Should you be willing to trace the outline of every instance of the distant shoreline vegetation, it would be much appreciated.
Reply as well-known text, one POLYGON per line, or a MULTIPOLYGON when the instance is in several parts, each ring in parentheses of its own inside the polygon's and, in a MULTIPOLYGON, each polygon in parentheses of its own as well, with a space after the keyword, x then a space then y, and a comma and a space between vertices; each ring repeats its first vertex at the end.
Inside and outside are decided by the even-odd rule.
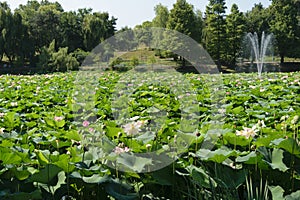
MULTIPOLYGON (((27 66, 33 68, 38 68, 40 72, 49 72, 77 70, 85 58, 95 47, 106 39, 120 32, 134 30, 124 26, 120 31, 116 30, 117 19, 106 12, 95 12, 91 9, 85 8, 74 11, 64 11, 63 7, 57 2, 41 1, 32 0, 12 11, 6 2, 0 2, 0 71, 8 71, 8 67, 13 70, 19 67, 27 66)), ((221 70, 222 66, 235 67, 238 63, 242 46, 242 40, 247 32, 256 32, 260 35, 263 31, 274 34, 276 41, 274 45, 274 58, 282 63, 300 58, 300 1, 277 1, 273 0, 271 5, 265 9, 262 4, 255 4, 251 10, 244 13, 239 11, 238 5, 233 4, 229 14, 225 16, 226 1, 209 1, 204 14, 199 10, 195 10, 194 6, 183 0, 178 0, 170 10, 165 6, 161 4, 156 5, 154 9, 156 14, 152 21, 145 21, 133 29, 155 27, 160 27, 175 30, 191 37, 205 48, 221 70)), ((171 58, 178 63, 185 65, 185 59, 177 59, 176 55, 163 51, 155 51, 156 57, 171 58)), ((147 42, 153 37, 145 31, 141 31, 137 37, 140 44, 147 46, 147 42)), ((130 41, 119 41, 130 47, 130 41)))

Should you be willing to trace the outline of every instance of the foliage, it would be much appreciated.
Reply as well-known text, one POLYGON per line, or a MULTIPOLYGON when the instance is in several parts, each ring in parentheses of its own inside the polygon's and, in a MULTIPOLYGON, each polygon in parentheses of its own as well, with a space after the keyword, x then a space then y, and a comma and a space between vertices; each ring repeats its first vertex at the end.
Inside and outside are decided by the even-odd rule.
POLYGON ((11 10, 3 5, 4 6, 0 7, 1 29, 0 45, 2 46, 0 54, 1 61, 4 53, 9 60, 10 64, 17 58, 19 62, 23 63, 26 58, 30 58, 34 50, 32 45, 27 31, 27 27, 23 24, 21 16, 17 13, 12 13, 11 10))
POLYGON ((226 40, 227 46, 227 51, 228 53, 226 59, 227 63, 229 63, 234 66, 236 62, 241 49, 242 40, 244 36, 245 30, 245 25, 246 21, 244 16, 242 12, 240 12, 237 5, 233 4, 231 9, 231 13, 226 17, 226 28, 227 42, 226 40))
POLYGON ((129 51, 133 50, 134 46, 135 48, 137 44, 137 41, 135 41, 135 37, 134 32, 131 28, 127 27, 124 27, 116 33, 117 47, 118 45, 120 51, 129 51))
POLYGON ((79 62, 77 60, 72 54, 68 54, 68 48, 61 48, 60 47, 58 51, 55 50, 55 39, 50 45, 48 48, 43 47, 41 54, 39 55, 39 59, 38 66, 42 68, 44 72, 62 72, 72 70, 78 70, 79 66, 79 62))
MULTIPOLYGON (((273 0, 270 8, 270 12, 272 16, 272 18, 270 22, 270 27, 271 31, 275 36, 278 43, 278 47, 279 53, 281 57, 281 63, 285 62, 284 61, 284 57, 289 55, 293 55, 295 50, 296 45, 294 45, 297 40, 297 34, 299 27, 297 16, 297 12, 298 12, 295 1, 289 1, 291 0, 283 1, 273 0)), ((299 38, 298 41, 299 43, 299 38)))
MULTIPOLYGON (((221 130, 210 130, 207 125, 215 114, 211 110, 212 104, 208 81, 211 77, 207 75, 185 74, 184 79, 191 82, 195 90, 195 96, 199 102, 199 126, 193 137, 193 142, 173 164, 157 171, 146 173, 122 172, 106 166, 104 151, 85 144, 82 137, 94 131, 100 138, 105 137, 115 144, 122 144, 130 148, 133 153, 141 153, 162 148, 163 144, 176 142, 180 137, 176 137, 182 113, 178 100, 170 90, 172 86, 156 85, 148 81, 153 78, 159 80, 179 80, 171 74, 165 77, 157 74, 144 78, 134 90, 128 110, 131 118, 139 116, 139 120, 157 120, 157 110, 165 110, 168 114, 157 136, 153 138, 146 134, 141 137, 128 137, 126 130, 115 121, 112 106, 112 94, 122 78, 122 73, 106 72, 99 78, 98 84, 94 91, 96 112, 99 121, 95 124, 75 109, 81 110, 74 102, 73 96, 75 73, 59 73, 36 76, 0 76, 0 82, 2 95, 0 103, 0 199, 60 199, 64 198, 77 199, 139 199, 143 198, 158 199, 232 199, 258 198, 265 196, 275 199, 299 199, 299 178, 300 155, 299 136, 299 103, 300 73, 280 74, 265 74, 265 79, 260 79, 254 74, 232 74, 223 76, 224 97, 217 112, 224 114, 224 124, 221 130), (213 148, 207 149, 202 146, 205 137, 212 136, 216 133, 216 142, 213 148), (248 138, 236 135, 236 131, 248 130, 242 127, 256 127, 250 130, 257 130, 254 135, 248 138)), ((150 160, 128 162, 124 154, 115 161, 137 170, 142 169, 150 160)), ((105 143, 101 148, 110 148, 109 143, 105 143)), ((134 78, 129 76, 124 82, 134 78)), ((90 98, 87 94, 82 98, 90 98)), ((85 85, 80 82, 77 86, 85 85)))
POLYGON ((92 14, 88 14, 84 17, 83 22, 83 34, 85 50, 90 51, 94 48, 101 42, 105 39, 110 37, 114 35, 115 29, 114 27, 116 19, 115 18, 109 19, 109 14, 107 13, 94 13, 92 14))
POLYGON ((218 67, 220 67, 221 63, 221 61, 225 59, 226 46, 226 22, 224 17, 225 13, 226 6, 225 5, 225 1, 223 0, 220 1, 210 0, 208 5, 206 6, 206 10, 205 14, 206 18, 205 23, 206 23, 204 39, 205 43, 205 46, 208 52, 214 60, 218 61, 217 62, 218 67))
POLYGON ((173 30, 177 31, 191 37, 192 38, 197 41, 200 41, 199 36, 201 36, 202 29, 197 29, 202 27, 198 25, 199 21, 193 9, 192 5, 187 3, 186 0, 177 0, 173 7, 170 11, 169 16, 166 27, 173 30))
POLYGON ((165 28, 167 27, 167 23, 169 16, 169 11, 167 7, 162 5, 163 4, 160 4, 156 5, 154 9, 155 13, 155 17, 152 21, 154 27, 158 27, 165 28))
POLYGON ((81 49, 76 49, 76 50, 72 52, 72 54, 76 59, 79 63, 80 65, 84 62, 85 58, 89 55, 89 53, 84 51, 81 49))
POLYGON ((139 63, 139 61, 137 57, 133 57, 130 61, 131 66, 135 66, 134 67, 138 65, 139 63))
POLYGON ((69 11, 71 12, 66 12, 62 13, 60 20, 60 25, 61 37, 60 39, 62 48, 63 47, 67 47, 70 52, 76 51, 78 49, 84 49, 83 42, 82 17, 74 11, 69 11))
POLYGON ((49 46, 54 39, 56 43, 55 49, 62 48, 60 54, 65 55, 63 48, 67 48, 68 54, 71 53, 77 49, 82 49, 85 51, 90 51, 97 45, 105 39, 114 35, 115 31, 116 20, 114 17, 110 17, 108 13, 92 12, 92 9, 80 9, 76 11, 65 12, 62 7, 58 2, 40 1, 33 0, 24 5, 21 4, 13 14, 8 5, 1 2, 0 11, 1 29, 0 46, 1 48, 0 55, 1 61, 4 54, 12 64, 18 63, 23 66, 29 63, 32 67, 36 65, 36 56, 37 56, 43 53, 45 47, 49 46))
POLYGON ((268 8, 264 8, 262 4, 260 3, 256 4, 255 4, 253 8, 245 13, 247 28, 247 32, 252 32, 250 33, 258 32, 256 33, 268 32, 269 28, 270 12, 268 8))
MULTIPOLYGON (((167 29, 175 30, 188 36, 195 40, 196 42, 200 42, 201 38, 202 28, 203 23, 201 14, 199 12, 195 13, 192 5, 185 0, 177 0, 173 7, 170 11, 167 23, 166 25, 167 29)), ((173 35, 166 35, 162 36, 156 35, 158 42, 162 37, 163 40, 160 45, 168 47, 166 49, 173 49, 171 50, 180 49, 183 51, 188 48, 182 43, 181 39, 183 39, 173 35)), ((174 53, 169 51, 157 52, 159 56, 163 57, 167 56, 168 57, 172 56, 177 61, 178 55, 174 55, 174 53)), ((186 62, 185 58, 179 56, 179 61, 181 61, 183 66, 185 66, 186 62)))

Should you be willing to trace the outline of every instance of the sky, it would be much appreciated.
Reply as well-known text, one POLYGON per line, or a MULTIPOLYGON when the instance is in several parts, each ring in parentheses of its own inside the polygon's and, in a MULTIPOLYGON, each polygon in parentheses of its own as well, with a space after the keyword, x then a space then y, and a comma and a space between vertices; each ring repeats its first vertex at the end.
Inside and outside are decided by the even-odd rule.
MULTIPOLYGON (((145 21, 149 21, 153 19, 155 15, 154 9, 155 5, 160 3, 166 6, 171 9, 176 0, 56 0, 58 2, 61 4, 65 11, 73 10, 77 10, 79 8, 92 8, 93 11, 108 12, 112 16, 118 18, 116 27, 119 29, 126 26, 131 27, 140 24, 145 21)), ((227 12, 228 14, 233 3, 237 4, 240 10, 244 12, 251 9, 255 3, 263 3, 264 7, 268 7, 272 2, 269 0, 226 0, 227 12)), ((205 10, 205 8, 209 1, 207 0, 188 0, 186 1, 193 5, 195 9, 200 9, 203 13, 205 10)), ((19 4, 26 4, 28 0, 6 0, 10 7, 13 10, 19 6, 19 4)), ((48 1, 55 2, 55 0, 48 1)))

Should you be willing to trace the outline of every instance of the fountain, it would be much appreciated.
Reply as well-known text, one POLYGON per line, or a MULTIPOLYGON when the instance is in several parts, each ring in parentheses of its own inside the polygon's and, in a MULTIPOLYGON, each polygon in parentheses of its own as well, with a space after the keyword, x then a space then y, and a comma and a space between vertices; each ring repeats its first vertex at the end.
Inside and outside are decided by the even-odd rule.
POLYGON ((249 32, 246 36, 246 40, 248 44, 250 41, 251 51, 251 57, 254 57, 257 65, 258 76, 261 77, 261 75, 267 50, 271 50, 271 48, 269 48, 271 45, 271 41, 273 37, 273 34, 264 35, 266 34, 263 32, 262 31, 261 42, 259 45, 259 41, 257 33, 255 32, 254 34, 250 33, 249 32), (254 52, 254 56, 253 54, 254 52))

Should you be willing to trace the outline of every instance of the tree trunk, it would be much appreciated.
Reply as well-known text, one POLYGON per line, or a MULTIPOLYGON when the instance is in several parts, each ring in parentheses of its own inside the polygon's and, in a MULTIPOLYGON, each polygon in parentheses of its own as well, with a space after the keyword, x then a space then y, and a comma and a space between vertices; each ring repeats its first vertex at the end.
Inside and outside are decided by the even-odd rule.
POLYGON ((284 55, 282 53, 280 62, 283 63, 284 63, 284 55))
POLYGON ((186 64, 186 61, 184 57, 182 57, 182 64, 184 68, 186 64))

